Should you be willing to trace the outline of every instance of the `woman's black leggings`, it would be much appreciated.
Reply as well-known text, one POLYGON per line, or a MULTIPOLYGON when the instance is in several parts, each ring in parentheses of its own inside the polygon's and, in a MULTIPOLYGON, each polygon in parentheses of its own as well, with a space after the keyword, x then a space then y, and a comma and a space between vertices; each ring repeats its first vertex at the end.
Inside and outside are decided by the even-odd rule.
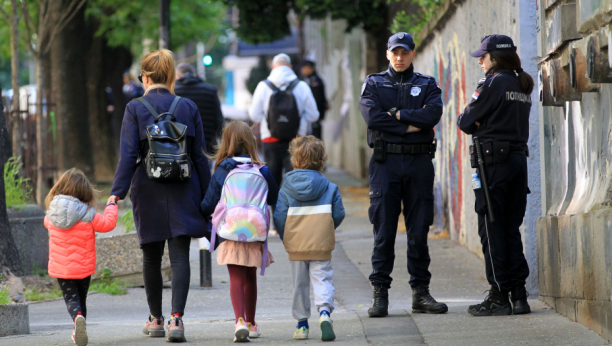
POLYGON ((74 321, 80 312, 83 317, 86 317, 87 312, 86 305, 87 292, 88 292, 91 280, 91 276, 81 279, 57 279, 61 290, 69 313, 74 321))
MULTIPOLYGON (((168 240, 168 245, 172 274, 172 314, 178 313, 182 316, 184 313, 190 282, 190 274, 189 251, 191 241, 191 237, 187 236, 179 236, 168 240)), ((162 317, 162 300, 163 282, 161 268, 162 258, 164 251, 165 240, 141 245, 143 253, 143 274, 146 294, 151 316, 162 317)))

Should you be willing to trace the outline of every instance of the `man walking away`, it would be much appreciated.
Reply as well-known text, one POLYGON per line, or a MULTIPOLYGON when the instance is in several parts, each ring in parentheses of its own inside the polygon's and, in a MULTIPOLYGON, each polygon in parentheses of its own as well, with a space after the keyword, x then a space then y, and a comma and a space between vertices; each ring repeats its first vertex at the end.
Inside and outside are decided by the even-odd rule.
POLYGON ((176 74, 177 78, 175 88, 175 95, 191 99, 198 108, 201 117, 206 144, 206 149, 207 153, 213 153, 218 138, 220 137, 224 121, 223 115, 221 109, 217 88, 197 77, 194 69, 190 64, 182 63, 177 66, 176 74))
POLYGON ((323 80, 318 76, 315 64, 313 61, 305 60, 302 64, 301 73, 304 78, 304 80, 309 86, 316 102, 319 113, 319 120, 312 123, 312 135, 319 139, 322 139, 322 133, 321 120, 324 120, 326 110, 328 109, 328 105, 325 92, 325 86, 323 80))
POLYGON ((253 99, 249 114, 251 121, 261 123, 261 137, 264 144, 264 152, 265 160, 277 184, 281 185, 283 174, 283 168, 287 173, 293 169, 288 151, 290 141, 297 136, 305 136, 309 122, 316 122, 319 118, 319 114, 315 100, 309 87, 305 82, 299 81, 291 66, 291 60, 287 54, 279 54, 273 58, 271 75, 265 80, 259 83, 253 95, 253 99))

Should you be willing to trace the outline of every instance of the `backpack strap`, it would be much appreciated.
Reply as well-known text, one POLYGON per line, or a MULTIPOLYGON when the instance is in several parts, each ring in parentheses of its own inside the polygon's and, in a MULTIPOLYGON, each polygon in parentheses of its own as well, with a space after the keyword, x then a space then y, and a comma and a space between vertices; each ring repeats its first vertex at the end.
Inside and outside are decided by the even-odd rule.
MULTIPOLYGON (((161 115, 153 108, 151 104, 142 97, 140 97, 136 99, 136 100, 140 101, 151 113, 155 119, 155 122, 157 122, 161 115)), ((174 118, 173 114, 176 107, 181 97, 177 96, 176 96, 171 105, 169 111, 165 112, 161 114, 171 114, 174 120, 174 118)))
POLYGON ((263 82, 271 88, 273 92, 278 92, 279 90, 280 89, 276 87, 270 80, 266 79, 263 82))
POLYGON ((142 97, 140 97, 136 99, 136 100, 140 101, 151 113, 154 117, 156 120, 159 116, 159 113, 153 108, 151 104, 142 97))
POLYGON ((176 106, 177 108, 178 103, 181 98, 182 97, 176 96, 171 105, 170 108, 167 113, 172 114, 173 116, 176 106))
POLYGON ((296 78, 296 79, 289 83, 288 87, 287 85, 286 91, 290 91, 290 92, 297 86, 300 81, 300 80, 296 78))

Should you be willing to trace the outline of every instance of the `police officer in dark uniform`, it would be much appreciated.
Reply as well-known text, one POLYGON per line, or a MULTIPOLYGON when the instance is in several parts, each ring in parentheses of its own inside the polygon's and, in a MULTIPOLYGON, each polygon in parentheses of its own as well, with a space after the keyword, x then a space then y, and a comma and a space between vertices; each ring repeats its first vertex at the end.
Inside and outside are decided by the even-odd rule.
POLYGON ((318 76, 315 64, 313 61, 306 60, 302 62, 301 73, 304 78, 304 81, 309 85, 316 103, 319 114, 319 119, 315 122, 311 123, 312 129, 312 135, 319 139, 322 139, 322 131, 321 120, 324 120, 326 110, 328 109, 328 105, 325 93, 325 86, 323 80, 318 76))
MULTIPOLYGON (((522 314, 530 312, 525 284, 529 271, 525 257, 519 228, 523 221, 525 213, 528 193, 527 144, 529 133, 529 115, 532 102, 530 97, 534 84, 532 77, 522 70, 520 58, 516 52, 516 47, 510 37, 502 35, 491 35, 484 38, 479 49, 470 55, 479 58, 479 63, 486 74, 486 78, 481 79, 470 103, 459 116, 457 122, 460 129, 467 134, 471 134, 480 140, 494 221, 489 216, 480 169, 473 180, 476 199, 475 210, 478 215, 478 224, 485 261, 487 279, 492 288, 483 303, 469 307, 468 312, 476 316, 522 314), (509 293, 512 302, 510 306, 509 293)), ((472 154, 472 167, 477 168, 477 158, 472 154)))
POLYGON ((391 36, 388 41, 387 57, 390 63, 388 70, 368 76, 362 88, 360 104, 361 112, 368 128, 368 144, 375 149, 369 168, 370 198, 369 218, 374 226, 374 246, 372 256, 373 271, 369 277, 374 291, 372 305, 368 311, 370 317, 382 317, 388 315, 388 293, 392 280, 391 275, 395 258, 394 247, 399 216, 402 211, 402 202, 408 241, 408 269, 413 295, 413 312, 432 313, 444 313, 449 310, 445 304, 437 302, 429 293, 430 273, 428 269, 430 262, 427 240, 428 231, 433 222, 433 195, 434 169, 432 161, 436 148, 434 137, 434 127, 440 120, 443 110, 440 88, 432 77, 415 72, 412 63, 415 57, 415 43, 409 34, 401 32, 391 36))

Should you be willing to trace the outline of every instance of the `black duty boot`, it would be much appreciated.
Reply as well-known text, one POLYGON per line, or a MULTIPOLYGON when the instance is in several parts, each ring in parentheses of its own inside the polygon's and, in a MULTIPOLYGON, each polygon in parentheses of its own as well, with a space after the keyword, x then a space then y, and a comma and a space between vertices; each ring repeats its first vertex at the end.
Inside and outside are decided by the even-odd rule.
POLYGON ((488 295, 482 303, 475 305, 469 306, 468 311, 471 315, 476 316, 499 316, 508 315, 512 314, 512 308, 508 297, 508 293, 499 291, 496 287, 491 287, 488 295))
POLYGON ((513 307, 513 314, 526 314, 531 312, 530 307, 527 301, 527 298, 529 295, 524 286, 520 286, 512 289, 510 293, 511 295, 511 300, 513 307))
POLYGON ((412 305, 413 313, 426 313, 437 314, 446 313, 448 309, 447 305, 443 303, 438 303, 430 294, 428 286, 420 286, 412 288, 413 298, 412 305))
POLYGON ((373 298, 371 307, 367 310, 370 317, 384 317, 388 315, 388 307, 389 303, 388 298, 388 289, 381 285, 375 285, 373 288, 373 298))

